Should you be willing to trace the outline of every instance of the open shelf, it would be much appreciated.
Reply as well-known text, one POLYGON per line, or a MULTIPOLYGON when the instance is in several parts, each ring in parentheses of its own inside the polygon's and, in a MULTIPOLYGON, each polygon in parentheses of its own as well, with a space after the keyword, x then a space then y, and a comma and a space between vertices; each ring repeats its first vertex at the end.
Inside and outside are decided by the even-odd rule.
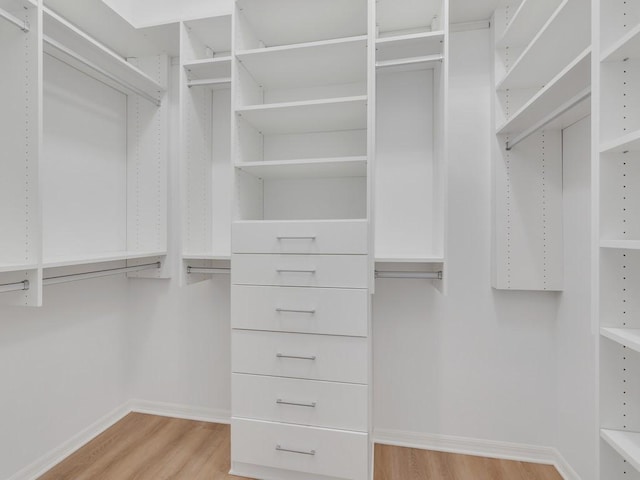
POLYGON ((640 25, 637 25, 626 34, 612 46, 602 53, 601 61, 604 62, 621 61, 627 58, 640 58, 640 25))
POLYGON ((382 37, 392 32, 398 32, 412 33, 436 30, 442 28, 443 16, 442 8, 443 4, 442 0, 378 0, 376 3, 376 23, 382 37))
POLYGON ((283 161, 251 162, 236 164, 237 168, 262 179, 273 178, 297 178, 314 177, 319 178, 342 177, 364 177, 367 173, 367 156, 354 157, 315 159, 289 160, 283 161))
MULTIPOLYGON (((541 121, 569 98, 573 97, 590 86, 591 59, 591 49, 589 48, 584 51, 550 82, 515 113, 501 126, 497 130, 497 134, 507 134, 524 131, 541 121)), ((583 117, 585 112, 574 110, 574 114, 578 118, 568 119, 570 123, 583 117)))
POLYGON ((376 41, 376 61, 386 61, 404 58, 418 57, 443 53, 444 39, 444 32, 442 31, 400 35, 378 38, 376 41))
POLYGON ((551 15, 557 8, 561 0, 523 0, 512 17, 504 31, 503 36, 496 41, 496 47, 501 48, 519 46, 524 46, 529 43, 551 15))
POLYGON ((564 0, 561 4, 511 67, 497 85, 497 90, 501 90, 521 88, 540 88, 547 84, 559 71, 589 45, 590 30, 589 11, 585 9, 579 0, 564 0), (560 50, 557 45, 563 45, 560 50))
POLYGON ((606 143, 602 144, 600 148, 600 153, 623 153, 629 151, 640 151, 640 130, 637 130, 606 143))
POLYGON ((330 99, 251 106, 236 109, 236 113, 258 130, 262 134, 298 133, 365 129, 367 124, 367 96, 355 96, 330 99))
POLYGON ((250 73, 255 80, 266 90, 293 88, 303 85, 308 86, 333 84, 362 83, 366 82, 367 74, 367 35, 285 46, 239 51, 235 54, 239 61, 250 73))
POLYGON ((640 240, 600 240, 600 247, 602 248, 615 249, 619 249, 640 250, 640 240))
POLYGON ((630 464, 637 470, 640 471, 640 433, 635 432, 601 429, 600 434, 601 438, 604 440, 630 464))
POLYGON ((231 15, 222 15, 218 16, 187 21, 183 22, 187 30, 188 37, 184 39, 185 57, 185 64, 189 64, 199 60, 204 60, 212 58, 222 58, 228 56, 231 51, 231 15))
POLYGON ((624 328, 602 327, 600 330, 600 334, 605 337, 635 351, 640 352, 640 329, 624 328))
POLYGON ((182 255, 182 260, 212 260, 225 261, 229 261, 231 257, 230 253, 225 255, 219 254, 193 253, 186 253, 182 255))
POLYGON ((0 263, 0 273, 4 273, 17 272, 28 270, 33 270, 38 268, 38 264, 20 264, 0 263))
POLYGON ((231 78, 231 56, 224 56, 218 57, 190 61, 183 64, 184 68, 187 70, 189 80, 195 80, 231 78))
POLYGON ((44 49, 46 53, 93 77, 98 78, 108 84, 113 86, 115 77, 119 86, 124 87, 132 93, 138 93, 136 89, 159 102, 166 89, 140 69, 128 62, 123 57, 81 30, 56 13, 44 6, 43 10, 44 28, 44 49))
POLYGON ((121 252, 114 252, 100 253, 84 254, 54 258, 45 259, 43 263, 43 268, 52 268, 69 266, 82 265, 97 263, 119 261, 130 260, 166 256, 167 251, 133 252, 123 251, 121 252))
POLYGON ((410 257, 388 256, 376 256, 375 263, 386 264, 390 263, 413 264, 440 264, 444 263, 444 257, 410 257))

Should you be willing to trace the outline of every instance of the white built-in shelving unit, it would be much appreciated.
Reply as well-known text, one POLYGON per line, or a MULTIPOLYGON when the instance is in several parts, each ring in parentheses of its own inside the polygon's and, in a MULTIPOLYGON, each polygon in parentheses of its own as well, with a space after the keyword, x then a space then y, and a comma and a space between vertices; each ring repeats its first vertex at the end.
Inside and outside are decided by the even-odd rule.
POLYGON ((598 322, 601 336, 599 351, 600 415, 600 478, 615 480, 640 478, 640 401, 638 377, 640 366, 639 304, 637 299, 640 286, 640 223, 638 219, 638 196, 640 185, 640 141, 640 90, 638 86, 640 54, 638 35, 640 28, 640 9, 637 2, 600 0, 595 2, 596 17, 594 22, 597 39, 594 43, 595 74, 593 108, 598 114, 597 126, 594 130, 593 162, 595 202, 594 249, 597 294, 594 303, 594 315, 598 322))
POLYGON ((507 3, 495 11, 493 22, 494 46, 494 75, 495 93, 493 111, 495 138, 493 148, 494 202, 493 225, 493 287, 500 289, 525 290, 561 290, 563 286, 562 151, 562 130, 591 113, 591 9, 589 0, 522 0, 507 3))

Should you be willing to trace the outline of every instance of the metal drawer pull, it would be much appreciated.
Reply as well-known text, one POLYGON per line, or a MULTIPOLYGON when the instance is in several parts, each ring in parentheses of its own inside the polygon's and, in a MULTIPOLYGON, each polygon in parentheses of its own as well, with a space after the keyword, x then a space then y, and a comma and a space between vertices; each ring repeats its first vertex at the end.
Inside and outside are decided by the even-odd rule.
POLYGON ((299 313, 310 314, 312 315, 316 313, 316 310, 301 310, 293 309, 275 308, 276 312, 281 313, 299 313))
POLYGON ((313 456, 317 453, 315 450, 304 451, 291 449, 284 448, 279 445, 276 445, 275 449, 278 451, 293 453, 307 455, 313 456))
POLYGON ((315 355, 311 356, 302 356, 286 355, 281 353, 277 353, 276 356, 277 358, 292 359, 297 359, 304 360, 315 361, 317 357, 315 355))
POLYGON ((304 407, 315 408, 317 404, 316 402, 311 402, 307 403, 303 402, 293 402, 280 399, 276 399, 276 404, 283 405, 287 405, 304 407))
POLYGON ((316 240, 316 236, 276 236, 277 240, 312 240, 312 241, 316 240))
POLYGON ((302 273, 315 274, 317 270, 313 269, 311 270, 291 269, 277 269, 277 273, 302 273))

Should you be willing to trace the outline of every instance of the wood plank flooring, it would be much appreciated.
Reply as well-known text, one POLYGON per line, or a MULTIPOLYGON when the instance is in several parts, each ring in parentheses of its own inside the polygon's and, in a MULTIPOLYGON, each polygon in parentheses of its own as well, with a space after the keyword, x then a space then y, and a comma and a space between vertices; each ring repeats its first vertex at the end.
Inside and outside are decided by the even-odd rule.
MULTIPOLYGON (((133 413, 127 416, 39 478, 39 480, 243 480, 243 477, 229 475, 230 461, 230 426, 133 413)), ((563 480, 552 466, 541 465, 379 445, 375 446, 375 480, 563 480)))

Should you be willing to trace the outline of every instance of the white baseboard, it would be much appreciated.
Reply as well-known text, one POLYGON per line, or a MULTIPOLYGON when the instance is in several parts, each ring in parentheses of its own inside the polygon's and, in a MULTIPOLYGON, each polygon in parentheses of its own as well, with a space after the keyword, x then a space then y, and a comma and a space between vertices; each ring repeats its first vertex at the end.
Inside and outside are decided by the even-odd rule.
POLYGON ((130 401, 130 407, 133 412, 162 416, 215 423, 231 424, 231 413, 229 410, 213 409, 202 407, 197 407, 175 404, 135 399, 130 401))
POLYGON ((382 429, 375 429, 373 437, 374 443, 445 452, 535 463, 554 465, 565 480, 581 480, 578 475, 563 457, 558 450, 552 447, 546 447, 461 437, 428 434, 382 429))
POLYGON ((130 401, 126 403, 109 413, 86 428, 59 446, 43 456, 30 465, 24 468, 9 478, 8 480, 32 480, 37 478, 52 468, 80 448, 120 420, 131 412, 130 401))

